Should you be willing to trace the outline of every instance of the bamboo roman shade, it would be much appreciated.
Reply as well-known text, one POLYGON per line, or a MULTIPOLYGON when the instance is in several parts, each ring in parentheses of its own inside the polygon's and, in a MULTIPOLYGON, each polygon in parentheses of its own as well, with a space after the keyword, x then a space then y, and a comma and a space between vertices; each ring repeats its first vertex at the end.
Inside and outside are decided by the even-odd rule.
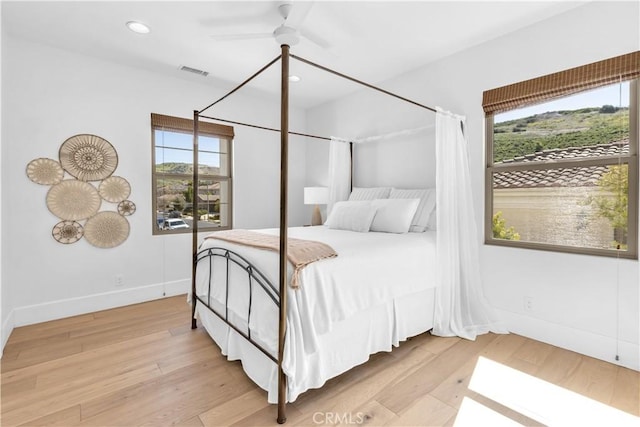
MULTIPOLYGON (((158 114, 152 113, 151 116, 152 128, 164 128, 192 133, 193 133, 194 127, 193 120, 158 114)), ((233 127, 224 125, 201 121, 198 121, 199 133, 234 138, 234 132, 233 127)))
POLYGON ((630 53, 540 77, 517 83, 489 90, 483 93, 483 108, 486 113, 497 113, 522 107, 561 96, 565 96, 582 91, 605 85, 640 77, 640 50, 630 53))

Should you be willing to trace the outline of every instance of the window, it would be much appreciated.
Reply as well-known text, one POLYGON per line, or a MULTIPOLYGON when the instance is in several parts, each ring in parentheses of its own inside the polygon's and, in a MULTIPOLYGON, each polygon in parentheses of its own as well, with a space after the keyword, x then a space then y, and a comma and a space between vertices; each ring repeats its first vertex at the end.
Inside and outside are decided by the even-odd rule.
POLYGON ((155 114, 151 114, 153 159, 152 166, 153 194, 153 234, 178 233, 189 233, 193 225, 194 218, 198 218, 198 229, 202 231, 212 231, 232 228, 232 141, 234 134, 232 127, 199 121, 198 158, 198 184, 193 186, 193 120, 155 114), (194 205, 198 206, 194 214, 194 205))
POLYGON ((485 92, 483 102, 486 114, 486 140, 487 144, 485 242, 491 244, 596 255, 615 256, 638 259, 638 80, 640 56, 638 52, 485 92))

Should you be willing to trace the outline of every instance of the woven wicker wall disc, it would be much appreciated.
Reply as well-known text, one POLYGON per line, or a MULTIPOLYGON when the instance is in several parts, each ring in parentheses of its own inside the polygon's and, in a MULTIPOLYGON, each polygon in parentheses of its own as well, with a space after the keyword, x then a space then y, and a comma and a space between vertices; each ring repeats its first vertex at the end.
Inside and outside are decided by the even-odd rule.
POLYGON ((46 200, 47 206, 52 213, 63 220, 79 220, 89 218, 97 213, 101 204, 101 199, 96 188, 91 184, 73 179, 65 180, 51 187, 47 194, 46 200))
POLYGON ((84 227, 84 235, 86 240, 94 246, 101 248, 110 248, 115 247, 123 243, 128 237, 130 229, 129 223, 125 217, 113 211, 103 211, 88 219, 84 227))
POLYGON ((98 190, 101 197, 108 202, 118 203, 126 199, 130 195, 131 189, 130 185, 126 179, 118 176, 112 176, 107 178, 100 183, 98 190))
POLYGON ((98 136, 89 134, 80 134, 68 138, 61 146, 59 152, 59 159, 62 166, 69 174, 82 181, 95 181, 104 179, 110 176, 116 169, 118 162, 118 157, 115 149, 108 141, 98 136))
POLYGON ((83 235, 83 229, 82 225, 75 221, 61 221, 53 227, 52 234, 55 240, 61 243, 65 244, 69 244, 77 242, 83 235))
POLYGON ((117 205, 118 213, 125 216, 129 216, 136 212, 136 207, 135 203, 129 200, 124 200, 117 205))
POLYGON ((45 185, 55 185, 62 181, 64 176, 64 171, 59 162, 48 158, 37 158, 28 163, 26 170, 27 175, 31 181, 38 184, 45 185))

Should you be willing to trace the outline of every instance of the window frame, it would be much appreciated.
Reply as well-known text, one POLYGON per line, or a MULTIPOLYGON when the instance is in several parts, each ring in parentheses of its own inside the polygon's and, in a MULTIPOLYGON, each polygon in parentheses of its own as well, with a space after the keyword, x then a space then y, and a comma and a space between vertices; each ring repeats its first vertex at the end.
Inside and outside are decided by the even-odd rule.
MULTIPOLYGON (((151 158, 152 192, 152 219, 151 223, 152 229, 152 235, 168 235, 193 233, 192 227, 169 230, 162 230, 157 225, 157 199, 158 179, 169 178, 193 180, 193 174, 181 174, 157 172, 156 167, 156 130, 164 130, 170 132, 190 135, 193 141, 194 120, 151 113, 151 148, 152 154, 151 158)), ((199 227, 197 231, 202 232, 228 230, 233 228, 233 151, 234 131, 233 127, 209 122, 199 122, 198 135, 227 140, 227 175, 215 175, 198 173, 198 182, 207 181, 227 182, 228 192, 228 198, 227 209, 228 221, 226 226, 206 228, 199 227)), ((193 155, 193 145, 191 149, 180 149, 189 152, 193 155)), ((199 188, 197 183, 193 183, 195 189, 199 188)), ((194 198, 197 197, 197 190, 194 190, 194 198)))
MULTIPOLYGON (((566 159, 549 162, 514 162, 495 164, 493 149, 494 122, 495 112, 489 112, 485 113, 485 213, 484 224, 485 244, 499 246, 541 250, 566 253, 625 258, 638 260, 638 205, 639 201, 638 190, 638 165, 639 125, 640 79, 630 80, 629 117, 629 154, 612 157, 593 157, 566 159), (620 163, 628 165, 629 184, 628 207, 628 234, 627 251, 582 247, 533 242, 499 239, 493 237, 493 203, 494 199, 493 184, 493 174, 501 172, 595 166, 602 165, 616 165, 620 163)), ((562 96, 548 97, 537 102, 542 103, 574 94, 574 92, 562 96)), ((584 89, 589 90, 610 85, 612 83, 605 83, 601 85, 584 89)), ((506 111, 514 110, 519 107, 515 107, 506 111)))

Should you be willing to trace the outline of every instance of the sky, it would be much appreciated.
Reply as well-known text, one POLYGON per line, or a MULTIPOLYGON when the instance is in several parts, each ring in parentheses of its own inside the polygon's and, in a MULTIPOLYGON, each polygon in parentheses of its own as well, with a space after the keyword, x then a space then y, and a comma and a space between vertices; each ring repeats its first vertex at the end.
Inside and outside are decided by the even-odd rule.
MULTIPOLYGON (((156 164, 160 164, 168 162, 183 163, 193 163, 193 154, 192 150, 193 144, 193 140, 192 135, 183 133, 155 130, 155 141, 156 147, 164 147, 168 149, 156 148, 156 156, 155 160, 156 164)), ((220 142, 218 138, 204 136, 200 136, 199 141, 199 164, 205 164, 209 166, 220 167, 220 142)))
POLYGON ((526 117, 545 112, 564 110, 574 110, 589 107, 601 107, 604 105, 612 105, 618 107, 628 107, 629 103, 630 85, 628 81, 621 84, 615 84, 570 96, 559 99, 555 101, 548 102, 502 113, 495 116, 494 122, 499 123, 519 118, 526 117))

